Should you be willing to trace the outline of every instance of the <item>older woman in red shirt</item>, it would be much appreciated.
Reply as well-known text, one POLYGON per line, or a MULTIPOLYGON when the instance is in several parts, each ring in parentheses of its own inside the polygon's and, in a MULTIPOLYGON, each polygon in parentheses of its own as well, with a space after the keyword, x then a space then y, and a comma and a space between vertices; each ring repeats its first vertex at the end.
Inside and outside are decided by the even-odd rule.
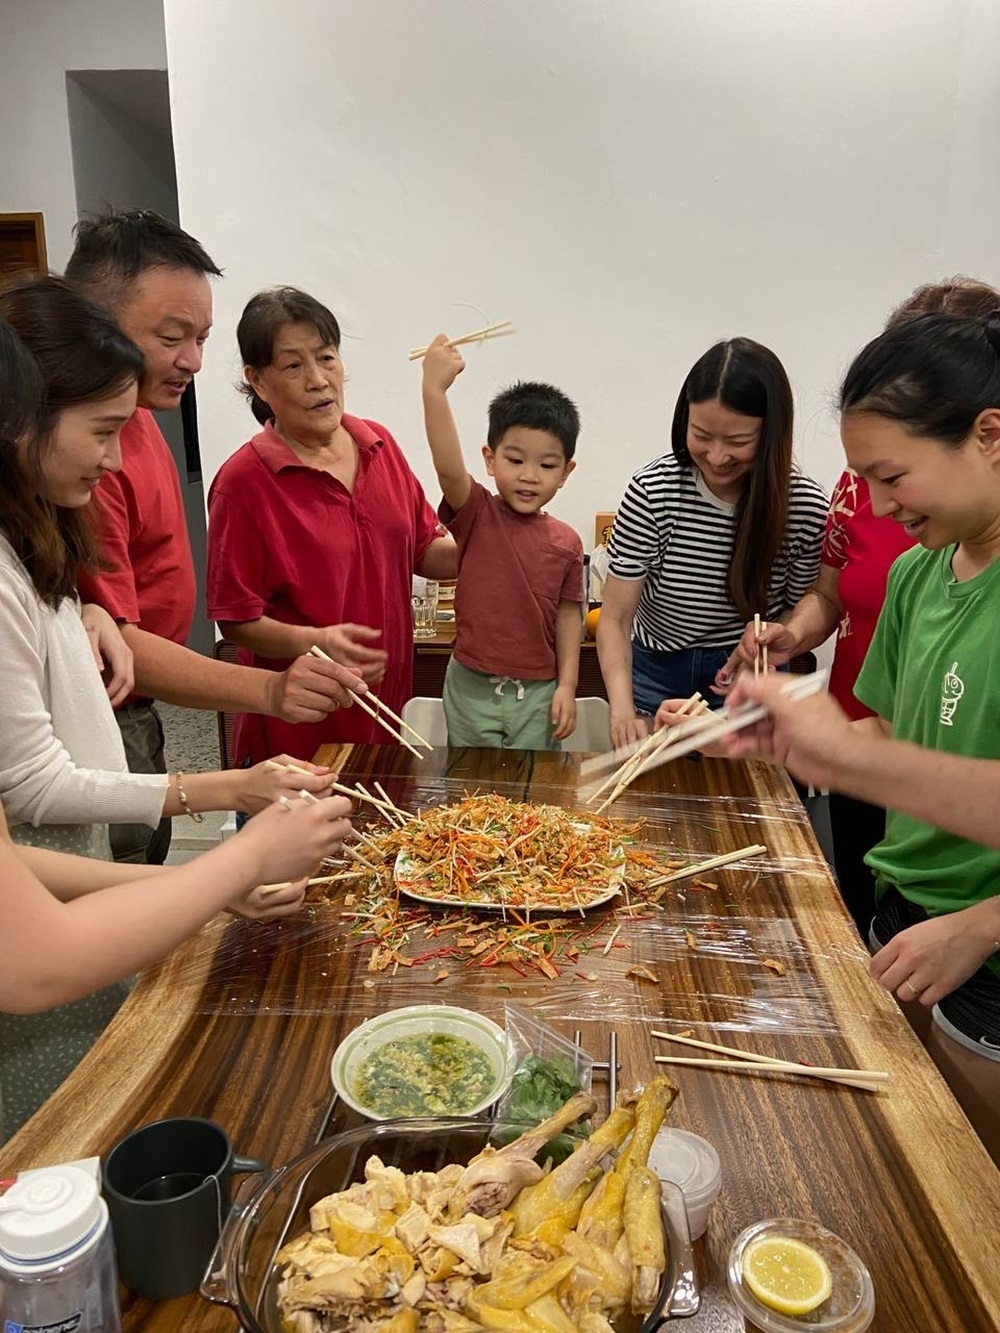
MULTIPOLYGON (((436 580, 456 577, 454 540, 443 533, 418 481, 390 433, 378 423, 345 414, 339 325, 333 314, 316 299, 292 287, 281 287, 255 294, 245 309, 237 330, 248 399, 262 429, 222 466, 209 491, 207 609, 227 638, 239 644, 241 661, 278 671, 315 644, 374 684, 381 699, 397 713, 410 696, 412 684, 411 578, 414 572, 436 580)), ((333 712, 321 722, 292 724, 263 716, 238 715, 233 733, 236 764, 283 752, 309 759, 319 744, 334 741, 383 742, 387 735, 361 708, 333 712)))

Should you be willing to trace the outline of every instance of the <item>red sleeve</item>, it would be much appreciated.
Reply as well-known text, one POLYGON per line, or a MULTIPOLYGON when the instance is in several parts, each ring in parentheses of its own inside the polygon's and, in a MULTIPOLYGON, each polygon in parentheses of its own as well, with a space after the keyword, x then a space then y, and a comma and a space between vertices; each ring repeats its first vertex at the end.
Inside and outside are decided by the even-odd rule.
POLYGON ((849 525, 857 507, 859 478, 851 469, 847 469, 838 480, 830 500, 821 550, 821 563, 841 571, 846 566, 849 541, 849 525))
POLYGON ((470 493, 465 503, 457 512, 443 498, 438 509, 438 517, 455 539, 461 552, 467 542, 473 528, 481 513, 492 501, 491 493, 478 481, 470 476, 470 493))
POLYGON ((82 601, 98 603, 116 620, 136 624, 141 620, 133 570, 130 557, 130 491, 122 474, 106 473, 102 479, 93 501, 98 511, 99 546, 102 560, 109 568, 97 572, 79 571, 78 590, 82 601))
POLYGON ((414 478, 417 494, 415 498, 414 553, 414 571, 419 567, 428 548, 433 541, 444 535, 444 531, 426 497, 418 481, 414 478))
POLYGON ((239 622, 257 619, 264 614, 266 603, 263 593, 265 582, 264 564, 266 544, 246 505, 235 499, 220 482, 224 475, 224 468, 210 488, 208 503, 207 563, 206 576, 206 609, 208 617, 218 622, 239 622))

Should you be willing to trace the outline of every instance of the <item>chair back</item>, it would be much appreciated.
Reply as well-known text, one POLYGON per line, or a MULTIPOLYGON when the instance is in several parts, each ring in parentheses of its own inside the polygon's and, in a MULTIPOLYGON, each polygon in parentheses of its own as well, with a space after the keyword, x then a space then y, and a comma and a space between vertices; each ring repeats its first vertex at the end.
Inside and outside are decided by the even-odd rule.
POLYGON ((562 749, 569 752, 584 752, 603 753, 611 750, 610 723, 610 710, 608 702, 604 698, 588 697, 577 700, 577 722, 576 727, 569 737, 562 741, 562 749))
POLYGON ((443 747, 447 746, 447 726, 445 718, 442 699, 431 697, 414 697, 407 701, 403 707, 401 715, 406 723, 411 726, 431 745, 443 747))
MULTIPOLYGON (((217 712, 218 739, 219 745, 220 769, 229 769, 232 765, 232 735, 235 715, 228 712, 217 712)), ((218 660, 233 664, 238 662, 238 650, 237 645, 225 639, 215 641, 213 656, 218 660)))

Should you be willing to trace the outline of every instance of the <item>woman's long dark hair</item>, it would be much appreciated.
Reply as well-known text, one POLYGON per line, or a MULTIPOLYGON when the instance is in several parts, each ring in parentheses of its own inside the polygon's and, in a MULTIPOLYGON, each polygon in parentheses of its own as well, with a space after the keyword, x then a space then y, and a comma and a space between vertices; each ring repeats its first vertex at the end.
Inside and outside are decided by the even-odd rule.
POLYGON ((37 433, 42 395, 42 378, 36 362, 6 320, 0 318, 0 452, 15 448, 20 440, 33 437, 37 433))
MULTIPOLYGON (((237 338, 243 366, 260 372, 273 363, 275 342, 281 328, 290 322, 315 327, 324 347, 332 347, 339 352, 341 333, 337 319, 332 312, 314 297, 292 286, 280 286, 257 292, 247 304, 237 326, 237 338)), ((238 388, 248 400, 255 419, 263 426, 275 419, 274 412, 245 380, 238 388)))
POLYGON ((954 449, 965 444, 981 411, 1000 407, 1000 308, 979 319, 932 313, 889 328, 865 346, 849 368, 840 391, 839 408, 843 415, 873 414, 896 422, 911 435, 931 439, 954 449))
MULTIPOLYGON (((0 290, 0 320, 6 321, 33 360, 42 390, 33 423, 9 438, 5 429, 0 446, 0 530, 24 565, 40 599, 56 609, 64 598, 75 596, 78 568, 97 566, 97 548, 90 506, 79 510, 56 506, 40 495, 42 459, 63 409, 115 396, 140 378, 144 366, 142 353, 109 316, 85 299, 63 280, 55 277, 30 277, 15 280, 0 290)), ((0 394, 5 399, 9 390, 5 359, 0 394)))
POLYGON ((745 479, 734 513, 734 537, 725 591, 744 622, 767 607, 773 563, 784 541, 788 521, 792 456, 793 402, 788 376, 776 355, 758 342, 743 337, 717 343, 695 363, 683 384, 675 408, 671 433, 673 453, 683 463, 695 467, 687 446, 690 405, 717 399, 726 409, 763 420, 755 460, 745 479))

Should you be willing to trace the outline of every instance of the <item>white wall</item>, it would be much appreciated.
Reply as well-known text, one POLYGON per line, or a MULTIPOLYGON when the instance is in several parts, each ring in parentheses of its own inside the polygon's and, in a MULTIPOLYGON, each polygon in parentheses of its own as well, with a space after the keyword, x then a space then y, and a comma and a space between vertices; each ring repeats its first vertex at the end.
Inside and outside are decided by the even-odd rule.
POLYGON ((418 374, 405 352, 443 328, 454 334, 509 316, 519 335, 476 351, 453 397, 468 446, 482 442, 486 403, 498 386, 520 376, 551 379, 578 400, 584 423, 578 469, 552 508, 589 538, 595 510, 614 506, 632 470, 664 449, 678 383, 694 359, 719 337, 743 333, 769 344, 784 360, 797 390, 799 454, 807 470, 829 485, 842 466, 829 399, 851 353, 877 330, 887 310, 917 283, 962 270, 1000 278, 995 243, 1000 82, 988 57, 1000 39, 1000 7, 988 0, 633 0, 424 0, 285 0, 165 0, 181 219, 227 271, 217 297, 217 321, 199 391, 206 474, 251 434, 251 418, 231 387, 238 370, 233 329, 246 298, 275 281, 302 284, 333 307, 345 327, 350 409, 388 424, 433 492, 420 425, 418 374))
POLYGON ((61 271, 72 249, 71 229, 77 217, 65 82, 67 69, 165 69, 166 55, 161 0, 3 0, 0 36, 0 212, 43 211, 49 266, 61 271))

